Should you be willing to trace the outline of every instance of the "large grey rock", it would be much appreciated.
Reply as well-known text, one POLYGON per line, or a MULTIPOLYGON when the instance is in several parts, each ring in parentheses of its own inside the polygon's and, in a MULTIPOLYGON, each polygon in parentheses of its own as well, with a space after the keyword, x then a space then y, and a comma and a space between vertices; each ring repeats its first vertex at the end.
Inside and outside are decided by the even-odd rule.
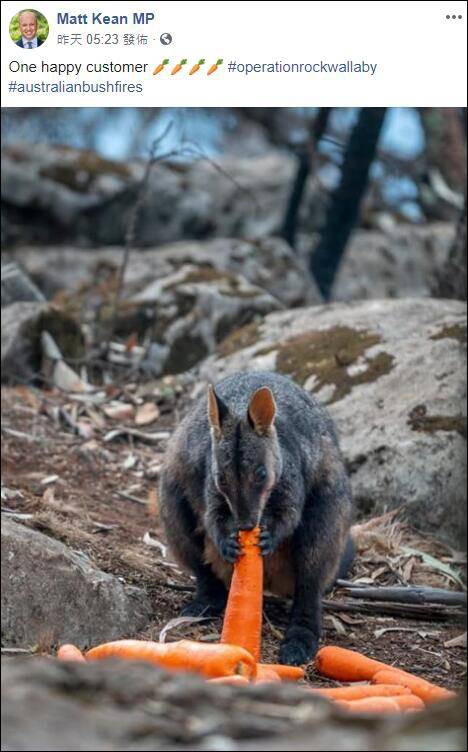
POLYGON ((291 376, 327 405, 339 429, 343 451, 350 471, 354 494, 360 511, 368 512, 403 506, 411 523, 460 544, 463 540, 466 526, 466 306, 458 301, 410 300, 376 301, 305 308, 267 316, 264 322, 250 325, 234 333, 221 344, 217 354, 207 359, 197 372, 203 384, 239 370, 276 370, 291 376))
POLYGON ((3 644, 28 647, 46 639, 56 642, 71 642, 82 647, 132 635, 146 626, 150 618, 151 610, 147 596, 141 589, 124 585, 118 578, 97 569, 85 555, 72 551, 60 542, 11 520, 2 520, 1 543, 2 568, 1 573, 1 628, 3 644))
POLYGON ((408 224, 391 226, 387 231, 356 229, 351 238, 332 290, 332 300, 339 301, 392 298, 419 297, 431 297, 435 274, 447 264, 454 237, 454 228, 452 223, 437 222, 420 226, 408 224))
MULTIPOLYGON (((149 282, 159 280, 187 264, 240 274, 251 283, 267 291, 287 307, 292 307, 321 302, 321 296, 304 263, 281 238, 268 237, 256 241, 222 238, 205 241, 183 241, 132 253, 130 263, 126 269, 124 295, 130 297, 147 286, 149 282)), ((63 289, 74 290, 102 276, 103 270, 118 270, 122 260, 122 248, 101 248, 90 251, 68 246, 53 246, 38 248, 27 246, 16 250, 15 256, 48 297, 52 297, 57 291, 63 289)))
MULTIPOLYGON (((277 238, 267 238, 257 242, 223 239, 202 242, 187 241, 132 254, 126 273, 122 297, 116 322, 115 335, 125 340, 136 331, 141 341, 152 341, 142 367, 155 375, 180 372, 191 367, 213 351, 216 345, 230 332, 274 310, 319 301, 320 296, 305 267, 285 242, 277 238)), ((113 315, 109 299, 103 298, 102 290, 111 289, 122 259, 122 249, 108 248, 92 252, 64 247, 45 249, 40 253, 28 247, 17 254, 25 268, 48 294, 52 295, 61 287, 69 289, 69 296, 82 311, 89 329, 99 340, 100 330, 108 331, 106 315, 113 315)))
POLYGON ((152 346, 141 366, 156 376, 165 373, 179 373, 193 366, 214 350, 217 344, 229 333, 241 326, 283 307, 279 301, 263 290, 251 284, 241 276, 230 272, 221 272, 209 267, 198 267, 187 263, 173 273, 151 283, 137 294, 123 303, 120 309, 116 324, 116 333, 121 336, 129 336, 134 330, 151 338, 152 346))
POLYGON ((195 677, 166 674, 147 664, 118 661, 83 664, 31 659, 2 661, 2 750, 60 751, 65 750, 140 750, 247 750, 319 750, 364 752, 394 750, 432 750, 461 751, 466 749, 466 697, 449 703, 440 703, 415 716, 406 714, 394 719, 351 716, 300 687, 284 683, 242 687, 212 685, 195 677))
MULTIPOLYGON (((105 159, 93 152, 65 147, 39 144, 32 148, 17 144, 5 149, 2 156, 2 194, 5 242, 36 240, 52 242, 78 238, 86 245, 122 244, 128 224, 128 212, 134 205, 137 190, 145 171, 145 162, 138 160, 123 163, 105 159)), ((226 237, 232 236, 259 237, 275 234, 280 227, 295 168, 295 161, 292 156, 280 151, 272 151, 265 155, 240 159, 235 157, 220 158, 215 166, 211 161, 201 159, 186 163, 157 163, 151 170, 140 211, 135 241, 137 245, 148 246, 188 238, 226 237)), ((306 200, 305 213, 311 214, 306 200)))
POLYGON ((28 382, 39 377, 41 370, 42 358, 41 333, 47 331, 51 334, 64 357, 76 359, 82 356, 84 344, 81 329, 74 319, 53 306, 43 302, 21 301, 2 308, 1 325, 1 375, 2 383, 19 383, 28 382))
POLYGON ((45 301, 45 297, 24 271, 16 263, 2 263, 1 268, 1 308, 5 307, 19 301, 45 301))

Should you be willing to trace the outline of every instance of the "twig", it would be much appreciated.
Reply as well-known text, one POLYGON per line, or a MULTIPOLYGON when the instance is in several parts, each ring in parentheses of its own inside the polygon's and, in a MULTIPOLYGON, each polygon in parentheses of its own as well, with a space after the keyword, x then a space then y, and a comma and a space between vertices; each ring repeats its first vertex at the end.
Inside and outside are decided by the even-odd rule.
POLYGON ((395 586, 385 587, 372 587, 362 586, 338 579, 337 585, 345 590, 347 595, 354 598, 360 598, 366 600, 386 601, 410 604, 442 604, 448 606, 466 606, 467 600, 467 596, 465 592, 452 591, 439 588, 416 586, 399 587, 395 586))
POLYGON ((351 612, 397 616, 405 618, 421 619, 427 621, 464 621, 466 615, 463 609, 452 607, 438 606, 434 604, 406 604, 402 603, 362 602, 339 600, 331 600, 325 599, 322 601, 325 611, 336 612, 351 612))
POLYGON ((116 491, 117 495, 126 500, 128 500, 142 505, 147 506, 147 501, 138 497, 123 491, 116 491))
POLYGON ((115 328, 118 312, 118 307, 122 294, 125 274, 129 262, 131 250, 135 242, 136 230, 138 218, 146 195, 147 186, 152 169, 156 163, 164 160, 173 154, 172 152, 156 156, 156 151, 161 142, 166 138, 173 125, 173 121, 170 121, 162 134, 153 140, 143 176, 138 187, 135 201, 130 214, 126 233, 122 259, 119 269, 117 281, 117 286, 114 299, 110 325, 105 348, 105 354, 107 355, 115 328))

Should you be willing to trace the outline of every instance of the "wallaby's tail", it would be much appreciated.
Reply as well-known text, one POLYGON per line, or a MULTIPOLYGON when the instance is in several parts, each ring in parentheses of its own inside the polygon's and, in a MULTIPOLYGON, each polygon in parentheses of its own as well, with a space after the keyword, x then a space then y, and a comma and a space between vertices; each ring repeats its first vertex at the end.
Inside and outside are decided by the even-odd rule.
POLYGON ((351 537, 352 536, 348 536, 344 552, 343 553, 337 575, 337 579, 345 579, 349 569, 355 557, 356 551, 354 543, 351 537))
POLYGON ((354 543, 350 535, 348 536, 345 547, 336 576, 335 581, 324 591, 324 595, 330 593, 334 587, 337 579, 345 579, 349 569, 354 559, 356 551, 354 543))

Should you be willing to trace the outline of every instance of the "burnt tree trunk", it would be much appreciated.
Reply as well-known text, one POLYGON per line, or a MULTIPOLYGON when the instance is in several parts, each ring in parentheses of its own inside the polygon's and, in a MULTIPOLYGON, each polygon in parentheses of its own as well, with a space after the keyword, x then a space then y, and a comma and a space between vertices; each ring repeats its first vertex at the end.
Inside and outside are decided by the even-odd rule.
POLYGON ((281 235, 293 248, 295 245, 295 240, 297 229, 299 212, 309 175, 314 167, 314 159, 317 145, 321 139, 326 129, 331 111, 331 108, 320 108, 320 109, 314 121, 310 140, 302 146, 298 154, 298 163, 296 173, 288 203, 281 233, 281 235))
POLYGON ((324 228, 317 246, 310 259, 310 269, 325 299, 329 299, 332 286, 352 231, 358 219, 362 199, 368 183, 369 171, 375 156, 378 142, 387 108, 362 108, 357 121, 352 131, 344 158, 340 182, 331 199, 328 209, 324 228))

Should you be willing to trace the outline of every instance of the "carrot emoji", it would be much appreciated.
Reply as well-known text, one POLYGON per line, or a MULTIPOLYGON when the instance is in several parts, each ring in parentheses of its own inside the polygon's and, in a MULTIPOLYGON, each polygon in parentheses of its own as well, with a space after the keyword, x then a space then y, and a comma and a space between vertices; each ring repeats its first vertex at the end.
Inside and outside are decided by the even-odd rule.
POLYGON ((263 561, 258 543, 260 529, 257 527, 251 530, 241 530, 239 534, 239 541, 242 553, 235 563, 225 614, 221 638, 221 643, 227 643, 233 645, 238 645, 246 650, 259 662, 260 658, 262 618, 263 575, 263 561))
POLYGON ((250 678, 254 678, 256 674, 256 666, 253 657, 241 647, 234 645, 207 644, 186 640, 182 640, 171 643, 158 643, 149 641, 133 640, 121 640, 103 644, 89 650, 86 654, 86 659, 92 661, 114 657, 120 659, 145 661, 169 670, 191 672, 200 674, 207 678, 214 678, 238 674, 250 678))
POLYGON ((207 75, 212 75, 218 68, 223 62, 223 59, 218 59, 216 63, 211 66, 207 73, 207 75))
POLYGON ((196 73, 205 62, 205 59, 200 59, 198 63, 192 67, 190 71, 189 70, 189 75, 192 75, 196 73))
POLYGON ((85 658, 79 648, 74 645, 70 644, 64 644, 58 649, 57 653, 57 657, 59 661, 85 662, 85 658))
POLYGON ((172 75, 174 75, 178 73, 187 62, 187 59, 182 59, 179 64, 178 64, 172 69, 171 74, 172 75))
POLYGON ((156 75, 161 72, 164 68, 169 62, 169 59, 164 59, 154 70, 152 76, 156 75))
POLYGON ((418 697, 427 704, 442 700, 449 699, 456 696, 454 692, 441 687, 423 679, 402 670, 387 667, 387 668, 376 673, 371 681, 378 685, 383 682, 397 684, 409 688, 414 695, 418 697))

